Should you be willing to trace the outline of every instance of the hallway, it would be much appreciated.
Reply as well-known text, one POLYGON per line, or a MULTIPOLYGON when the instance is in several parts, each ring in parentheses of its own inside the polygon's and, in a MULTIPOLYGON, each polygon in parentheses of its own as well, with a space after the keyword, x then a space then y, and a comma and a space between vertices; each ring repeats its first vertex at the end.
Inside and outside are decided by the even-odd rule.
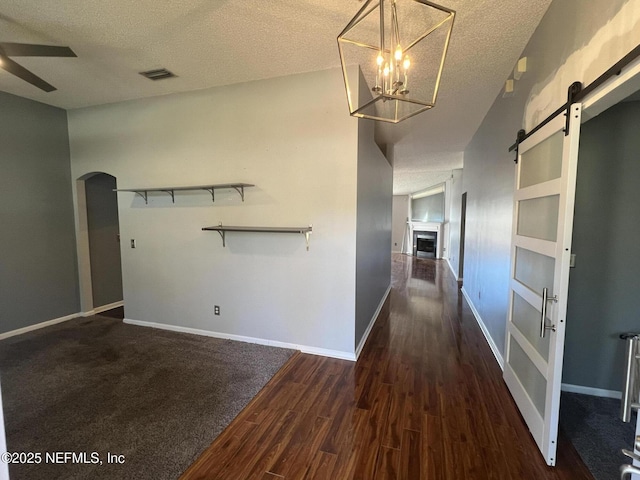
POLYGON ((303 354, 295 355, 249 405, 184 474, 182 479, 327 479, 336 480, 359 479, 455 480, 482 479, 592 479, 570 443, 560 437, 557 468, 546 466, 502 380, 502 373, 455 281, 445 262, 419 259, 394 253, 392 269, 393 289, 357 363, 303 354))

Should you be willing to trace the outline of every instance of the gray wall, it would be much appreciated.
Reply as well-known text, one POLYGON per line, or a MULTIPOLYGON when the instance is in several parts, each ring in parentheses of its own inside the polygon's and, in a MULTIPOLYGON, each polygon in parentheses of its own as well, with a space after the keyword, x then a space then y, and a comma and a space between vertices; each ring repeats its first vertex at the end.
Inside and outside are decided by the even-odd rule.
POLYGON ((411 200, 411 215, 413 221, 426 222, 444 222, 444 216, 445 193, 439 193, 437 194, 414 199, 411 200))
POLYGON ((75 237, 69 158, 69 145, 66 111, 0 92, 0 218, 2 222, 0 237, 0 333, 9 331, 79 312, 79 302, 75 237))
POLYGON ((369 120, 359 120, 358 149, 357 194, 356 268, 356 302, 355 347, 358 346, 378 307, 391 281, 391 253, 389 247, 391 242, 392 198, 393 181, 392 168, 375 143, 373 136, 373 122, 369 120))
MULTIPOLYGON (((464 162, 463 191, 468 191, 464 276, 464 288, 484 323, 499 354, 504 350, 508 293, 514 173, 514 154, 508 152, 508 147, 514 142, 517 130, 524 127, 529 128, 565 102, 567 88, 574 81, 590 82, 638 44, 639 33, 636 22, 639 7, 623 0, 591 0, 587 8, 581 0, 561 0, 552 3, 523 53, 529 60, 529 71, 515 84, 515 96, 503 99, 500 91, 496 91, 497 98, 465 151, 464 162)), ((506 80, 512 72, 504 72, 506 80)))
POLYGON ((640 102, 630 102, 617 105, 583 125, 581 133, 576 194, 576 202, 572 250, 577 256, 576 268, 571 269, 563 383, 613 390, 621 390, 624 352, 624 342, 617 338, 620 333, 629 331, 640 332, 640 310, 638 300, 638 286, 640 282, 640 258, 638 243, 640 236, 640 203, 638 199, 638 185, 640 181, 640 163, 637 156, 640 151, 640 102))
POLYGON ((122 278, 120 244, 118 240, 119 230, 117 193, 113 191, 116 187, 116 179, 108 174, 100 173, 88 178, 85 183, 88 231, 90 250, 92 292, 94 308, 122 301, 122 278))
POLYGON ((520 123, 523 113, 517 109, 516 100, 509 102, 496 101, 465 153, 465 160, 463 180, 463 191, 467 191, 467 212, 464 269, 464 290, 471 300, 500 352, 504 351, 504 333, 507 309, 510 255, 514 168, 513 155, 507 152, 508 147, 513 141, 516 128, 520 123))

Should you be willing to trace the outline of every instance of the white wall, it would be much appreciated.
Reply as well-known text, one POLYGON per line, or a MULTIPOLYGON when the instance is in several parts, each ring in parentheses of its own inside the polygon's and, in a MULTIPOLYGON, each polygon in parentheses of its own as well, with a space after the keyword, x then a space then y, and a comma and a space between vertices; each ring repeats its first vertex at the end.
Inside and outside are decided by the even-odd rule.
POLYGON ((358 147, 357 198, 357 240, 356 263, 356 303, 355 346, 358 347, 375 318, 382 301, 390 285, 391 277, 391 253, 389 249, 391 238, 393 178, 392 168, 374 141, 374 121, 362 119, 359 123, 358 147))
POLYGON ((264 339, 352 354, 354 350, 357 148, 358 121, 348 115, 341 74, 338 69, 70 111, 69 124, 73 180, 91 171, 101 171, 116 176, 119 188, 188 185, 237 182, 255 183, 257 187, 246 190, 244 204, 235 191, 217 191, 214 205, 208 193, 176 195, 175 205, 168 195, 150 196, 149 205, 132 193, 119 193, 125 314, 126 318, 264 339), (314 225, 309 252, 301 235, 228 233, 225 249, 217 233, 200 231, 202 227, 221 223, 228 225, 299 226, 314 225), (213 316, 213 305, 221 306, 221 316, 213 316), (137 240, 137 249, 128 248, 132 237, 137 240))
MULTIPOLYGON (((2 396, 1 385, 0 387, 0 454, 7 451, 5 435, 4 419, 2 403, 2 396)), ((9 480, 8 464, 0 461, 0 480, 9 480)))
POLYGON ((574 81, 589 83, 640 43, 640 0, 593 0, 587 5, 579 0, 565 0, 552 3, 522 55, 529 58, 530 70, 515 84, 515 96, 505 99, 499 94, 465 152, 463 189, 468 192, 464 276, 464 289, 479 314, 499 352, 504 351, 505 325, 507 310, 514 173, 514 153, 509 153, 508 148, 514 141, 518 128, 530 128, 565 102, 567 89, 574 81))
MULTIPOLYGON (((403 242, 403 238, 406 241, 405 237, 407 225, 407 220, 409 216, 409 195, 394 195, 392 202, 392 252, 401 252, 403 242)), ((405 252, 407 247, 405 244, 405 252)))
POLYGON ((461 225, 461 199, 463 192, 463 183, 462 179, 463 173, 463 169, 456 169, 452 171, 452 179, 448 182, 450 198, 449 221, 449 238, 448 261, 452 271, 458 280, 461 225))
POLYGON ((417 195, 411 198, 411 220, 419 222, 430 222, 441 223, 445 222, 445 192, 441 192, 427 196, 419 196, 417 195))

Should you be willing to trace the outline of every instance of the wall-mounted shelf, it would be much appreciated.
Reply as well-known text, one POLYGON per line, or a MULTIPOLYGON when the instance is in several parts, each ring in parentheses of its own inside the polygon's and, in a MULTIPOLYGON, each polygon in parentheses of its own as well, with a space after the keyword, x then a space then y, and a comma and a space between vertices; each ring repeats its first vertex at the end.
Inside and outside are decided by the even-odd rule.
POLYGON ((263 227, 241 226, 223 226, 221 222, 218 226, 204 227, 201 229, 204 231, 217 231, 221 236, 224 248, 226 245, 226 232, 243 232, 266 233, 289 233, 304 234, 306 241, 306 247, 309 251, 309 243, 310 235, 312 232, 312 226, 304 227, 263 227))
POLYGON ((140 196, 145 200, 145 204, 148 204, 148 192, 162 192, 167 193, 171 196, 173 204, 175 202, 175 191, 193 191, 204 190, 209 192, 212 197, 212 202, 215 202, 215 190, 220 189, 235 189, 241 197, 241 198, 244 203, 244 189, 247 187, 253 187, 253 184, 239 183, 233 183, 231 184, 214 184, 194 186, 172 187, 137 188, 127 189, 115 189, 116 192, 132 192, 140 196))

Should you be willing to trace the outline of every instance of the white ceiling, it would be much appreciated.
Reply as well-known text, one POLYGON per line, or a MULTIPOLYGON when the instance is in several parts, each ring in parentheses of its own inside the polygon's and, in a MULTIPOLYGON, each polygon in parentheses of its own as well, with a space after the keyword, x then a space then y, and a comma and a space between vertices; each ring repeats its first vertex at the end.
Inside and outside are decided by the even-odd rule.
MULTIPOLYGON (((71 47, 79 58, 15 58, 19 63, 59 89, 47 94, 0 69, 0 90, 66 109, 116 102, 318 70, 339 66, 336 37, 362 4, 359 0, 183 0, 179 1, 143 0, 59 0, 51 3, 38 0, 3 0, 0 6, 0 41, 61 45, 71 47), (144 78, 138 72, 165 66, 179 77, 155 83, 144 78)), ((402 194, 420 190, 437 183, 454 168, 461 168, 463 151, 496 97, 551 0, 440 0, 457 14, 436 108, 396 125, 378 124, 378 135, 384 143, 393 144, 394 194, 402 194)))

